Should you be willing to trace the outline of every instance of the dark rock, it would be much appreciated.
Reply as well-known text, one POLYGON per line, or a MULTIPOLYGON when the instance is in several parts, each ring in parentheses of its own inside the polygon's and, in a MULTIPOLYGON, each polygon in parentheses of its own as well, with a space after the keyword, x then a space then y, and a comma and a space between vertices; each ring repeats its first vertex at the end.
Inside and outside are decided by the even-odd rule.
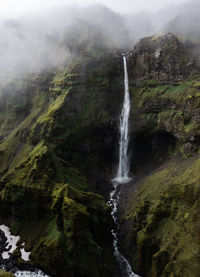
POLYGON ((191 71, 194 71, 194 66, 195 64, 194 59, 190 53, 188 52, 188 48, 182 43, 179 40, 175 35, 171 34, 166 34, 168 35, 151 37, 141 39, 134 49, 133 56, 130 57, 129 61, 131 65, 130 76, 137 80, 152 79, 165 81, 169 83, 183 80, 191 74, 191 71))
POLYGON ((184 149, 186 153, 190 153, 194 151, 194 147, 192 143, 189 142, 184 145, 184 149))

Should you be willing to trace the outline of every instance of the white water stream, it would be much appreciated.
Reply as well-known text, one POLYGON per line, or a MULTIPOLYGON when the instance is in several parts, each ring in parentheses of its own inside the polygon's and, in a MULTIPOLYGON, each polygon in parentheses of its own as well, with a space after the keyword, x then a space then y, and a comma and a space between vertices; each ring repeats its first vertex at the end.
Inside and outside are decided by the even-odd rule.
POLYGON ((50 277, 43 272, 39 270, 34 272, 28 271, 17 271, 15 274, 16 277, 18 276, 23 277, 50 277))
MULTIPOLYGON (((9 259, 11 254, 17 249, 17 244, 20 239, 20 237, 19 236, 15 236, 11 234, 10 228, 5 225, 0 225, 0 229, 4 234, 7 239, 6 244, 6 249, 2 254, 2 258, 5 260, 9 259)), ((16 271, 14 275, 16 276, 27 277, 50 277, 40 270, 37 270, 36 268, 35 272, 27 271, 22 271, 20 270, 16 271)), ((21 258, 25 261, 30 261, 29 257, 31 253, 32 252, 26 252, 24 248, 25 247, 25 243, 23 243, 21 244, 22 248, 20 250, 21 254, 21 258)), ((4 267, 1 269, 5 269, 4 267)))
MULTIPOLYGON (((0 230, 3 231, 4 235, 6 236, 7 240, 6 245, 7 243, 6 249, 7 250, 2 253, 2 258, 5 259, 9 259, 11 254, 17 249, 17 244, 20 239, 20 237, 19 236, 15 236, 11 234, 10 229, 10 228, 4 225, 0 225, 0 230)), ((26 252, 24 248, 25 247, 25 243, 22 243, 23 248, 20 249, 21 253, 21 258, 25 261, 30 261, 29 258, 31 252, 26 252)))
POLYGON ((128 183, 131 179, 129 176, 129 161, 128 157, 129 135, 129 125, 130 103, 129 86, 128 77, 126 57, 123 54, 124 72, 124 84, 125 90, 124 97, 124 101, 120 117, 119 132, 120 130, 119 151, 119 163, 116 178, 112 180, 114 190, 110 193, 110 197, 109 204, 111 206, 112 210, 111 214, 113 219, 116 226, 116 229, 112 231, 113 238, 114 254, 120 266, 122 277, 140 277, 135 274, 132 270, 131 266, 126 258, 120 253, 118 245, 118 237, 119 225, 117 221, 118 204, 120 196, 120 184, 124 184, 128 183))

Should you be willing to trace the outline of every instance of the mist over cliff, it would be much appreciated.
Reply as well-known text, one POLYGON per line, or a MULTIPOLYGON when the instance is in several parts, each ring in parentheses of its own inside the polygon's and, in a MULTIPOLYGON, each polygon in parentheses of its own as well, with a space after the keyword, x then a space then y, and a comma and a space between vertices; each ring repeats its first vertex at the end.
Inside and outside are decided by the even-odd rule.
POLYGON ((10 77, 23 76, 35 72, 40 72, 47 69, 66 64, 69 58, 81 50, 77 45, 93 41, 95 47, 122 48, 132 49, 137 41, 142 37, 169 32, 184 36, 186 38, 199 37, 199 33, 200 17, 198 13, 199 7, 198 1, 191 1, 184 3, 170 6, 156 12, 144 12, 125 14, 118 13, 105 6, 98 4, 82 7, 75 5, 59 7, 39 12, 30 16, 23 15, 14 20, 13 19, 1 20, 0 25, 1 36, 0 49, 1 58, 0 60, 1 80, 9 79, 10 77), (98 35, 100 39, 97 39, 98 35), (74 51, 75 47, 77 51, 74 51))
MULTIPOLYGON (((161 9, 161 0, 101 0, 100 4, 61 6, 59 0, 54 8, 39 9, 46 0, 34 0, 39 10, 29 14, 25 12, 17 16, 4 16, 0 23, 0 223, 10 227, 11 233, 21 237, 9 259, 3 260, 2 252, 11 252, 0 225, 0 268, 15 273, 19 268, 26 277, 24 270, 41 270, 53 277, 111 277, 115 276, 172 277, 199 277, 200 233, 200 179, 199 174, 200 158, 200 68, 198 61, 200 54, 200 21, 198 1, 163 0, 161 9), (120 165, 126 164, 128 183, 116 185, 112 182, 120 165), (20 259, 23 248, 30 256, 30 261, 20 259), (138 12, 139 2, 146 3, 146 11, 138 12), (123 274, 123 269, 131 274, 123 274)), ((13 2, 13 10, 19 2, 33 5, 33 0, 6 0, 0 6, 13 2)), ((93 1, 81 0, 85 4, 93 1)))

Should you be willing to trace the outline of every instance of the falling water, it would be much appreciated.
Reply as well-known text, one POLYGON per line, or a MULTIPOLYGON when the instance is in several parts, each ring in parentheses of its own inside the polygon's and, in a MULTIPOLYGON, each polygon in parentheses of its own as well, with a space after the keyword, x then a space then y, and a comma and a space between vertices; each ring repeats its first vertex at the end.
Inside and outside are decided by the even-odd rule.
POLYGON ((113 181, 113 186, 114 190, 110 193, 110 197, 109 204, 111 206, 112 210, 111 214, 115 224, 116 228, 112 230, 114 251, 114 254, 120 266, 121 274, 122 277, 140 277, 133 272, 131 266, 126 258, 120 253, 118 245, 118 239, 119 225, 117 221, 118 204, 120 196, 120 192, 119 185, 128 183, 131 179, 129 176, 129 163, 128 156, 129 134, 129 125, 128 125, 130 110, 130 103, 129 88, 128 77, 126 57, 123 54, 124 72, 124 87, 125 85, 124 101, 122 111, 120 117, 119 132, 120 130, 119 151, 119 163, 116 177, 113 181))
POLYGON ((117 176, 115 179, 116 182, 124 184, 130 181, 130 178, 128 177, 129 171, 129 162, 127 152, 128 152, 129 138, 129 122, 130 106, 129 85, 128 78, 127 65, 126 58, 127 57, 123 56, 124 68, 124 85, 125 89, 123 106, 121 111, 119 129, 120 133, 119 148, 119 163, 118 167, 117 176))

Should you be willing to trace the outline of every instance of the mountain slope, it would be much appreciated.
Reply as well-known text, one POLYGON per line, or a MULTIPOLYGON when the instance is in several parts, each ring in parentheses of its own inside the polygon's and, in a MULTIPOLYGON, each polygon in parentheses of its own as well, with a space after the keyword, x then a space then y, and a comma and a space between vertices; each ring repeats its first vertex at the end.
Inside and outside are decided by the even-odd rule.
POLYGON ((1 93, 1 119, 0 172, 1 176, 0 191, 1 221, 10 225, 13 232, 20 235, 26 242, 31 252, 31 263, 53 276, 111 276, 115 269, 115 263, 113 255, 111 229, 113 225, 109 209, 102 196, 96 193, 107 193, 109 186, 105 189, 108 176, 111 172, 111 166, 113 162, 115 150, 116 125, 115 120, 118 111, 121 98, 121 83, 122 65, 117 66, 120 55, 115 51, 106 48, 102 45, 97 49, 92 40, 85 44, 82 40, 77 43, 82 49, 78 57, 74 48, 72 55, 77 57, 72 59, 67 66, 22 80, 14 80, 3 87, 1 93), (88 56, 87 51, 93 51, 93 55, 88 56))

